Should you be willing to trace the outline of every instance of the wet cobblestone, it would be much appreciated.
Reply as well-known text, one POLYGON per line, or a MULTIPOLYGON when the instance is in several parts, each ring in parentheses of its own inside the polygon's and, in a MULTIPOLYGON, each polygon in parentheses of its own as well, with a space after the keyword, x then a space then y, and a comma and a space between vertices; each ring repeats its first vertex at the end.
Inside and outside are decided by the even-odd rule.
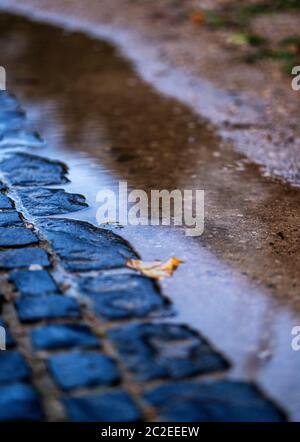
POLYGON ((25 361, 23 357, 18 352, 14 351, 0 351, 0 384, 3 383, 13 382, 25 380, 29 377, 29 370, 25 361))
POLYGON ((17 99, 14 95, 9 93, 5 91, 0 91, 0 107, 2 111, 5 110, 15 110, 19 108, 19 103, 17 99))
POLYGON ((69 418, 74 421, 104 421, 108 422, 117 421, 129 422, 141 420, 141 415, 136 405, 128 394, 121 390, 115 390, 114 392, 82 396, 80 397, 66 397, 62 399, 67 411, 69 418))
POLYGON ((0 182, 0 191, 6 190, 7 188, 5 184, 1 181, 0 182))
POLYGON ((75 299, 58 295, 49 295, 40 297, 24 298, 16 301, 16 305, 20 320, 23 322, 33 322, 45 319, 64 318, 80 318, 80 312, 79 307, 75 299))
POLYGON ((10 198, 7 197, 4 193, 0 193, 0 209, 9 209, 13 208, 13 204, 10 198))
POLYGON ((59 184, 63 184, 68 181, 66 177, 67 169, 63 163, 24 153, 17 153, 4 160, 0 164, 0 168, 4 173, 7 178, 12 185, 21 186, 38 186, 59 184))
POLYGON ((107 386, 117 384, 120 379, 119 371, 115 363, 111 358, 99 353, 84 351, 75 351, 73 352, 60 354, 52 356, 48 362, 49 369, 52 374, 55 381, 60 388, 64 391, 66 391, 82 387, 107 386))
POLYGON ((3 211, 1 212, 0 213, 0 227, 5 227, 20 226, 24 223, 23 222, 18 212, 14 211, 3 211))
POLYGON ((10 279, 14 284, 19 293, 24 296, 37 296, 49 294, 59 294, 60 290, 48 271, 44 270, 37 270, 33 271, 27 270, 18 270, 10 273, 10 279))
POLYGON ((227 361, 210 347, 207 342, 194 331, 185 326, 173 324, 149 324, 139 324, 127 325, 110 331, 109 335, 117 347, 124 364, 135 376, 139 381, 143 381, 162 378, 169 378, 178 379, 188 377, 193 375, 209 373, 216 371, 221 371, 227 369, 229 365, 227 361))
POLYGON ((0 133, 7 130, 12 130, 21 128, 25 120, 25 112, 21 110, 7 109, 2 109, 4 110, 0 110, 0 133))
POLYGON ((34 265, 44 266, 46 267, 50 266, 50 263, 48 255, 46 251, 42 249, 36 248, 25 248, 23 249, 19 249, 3 251, 0 251, 0 269, 12 269, 24 267, 28 267, 34 265))
POLYGON ((153 281, 147 278, 142 277, 138 275, 127 274, 121 275, 101 275, 94 277, 82 278, 80 284, 81 293, 89 297, 93 302, 93 306, 96 313, 108 319, 114 320, 119 319, 139 317, 145 317, 151 313, 167 307, 169 303, 160 293, 153 281))
POLYGON ((19 195, 24 206, 31 215, 36 216, 44 216, 61 214, 78 211, 88 206, 83 195, 75 194, 66 192, 62 189, 32 188, 27 188, 19 191, 19 195))
POLYGON ((85 348, 92 348, 99 347, 101 341, 91 332, 90 328, 85 325, 78 324, 74 325, 64 324, 59 324, 55 325, 49 325, 35 329, 32 333, 32 341, 33 347, 37 350, 52 350, 72 348, 76 347, 85 348))
POLYGON ((37 244, 39 241, 37 236, 30 230, 24 227, 14 227, 10 228, 0 227, 0 247, 12 247, 30 245, 37 244))
POLYGON ((264 421, 277 422, 286 420, 284 414, 278 410, 273 403, 266 399, 253 385, 241 382, 219 381, 215 382, 189 383, 178 383, 164 385, 154 389, 146 394, 145 398, 151 405, 155 407, 161 419, 169 421, 208 421, 212 422, 247 421, 259 422, 264 421))
POLYGON ((39 221, 38 225, 42 232, 51 244, 54 250, 60 258, 65 269, 74 272, 79 271, 104 270, 121 267, 125 267, 127 260, 132 258, 136 258, 137 256, 126 241, 108 230, 97 228, 87 222, 65 219, 51 219, 39 221))
POLYGON ((45 143, 38 133, 25 130, 10 130, 6 131, 0 135, 0 148, 15 148, 23 146, 25 147, 36 148, 44 146, 45 143))
POLYGON ((44 419, 44 415, 39 398, 35 390, 30 385, 19 383, 0 386, 0 421, 39 421, 44 419))

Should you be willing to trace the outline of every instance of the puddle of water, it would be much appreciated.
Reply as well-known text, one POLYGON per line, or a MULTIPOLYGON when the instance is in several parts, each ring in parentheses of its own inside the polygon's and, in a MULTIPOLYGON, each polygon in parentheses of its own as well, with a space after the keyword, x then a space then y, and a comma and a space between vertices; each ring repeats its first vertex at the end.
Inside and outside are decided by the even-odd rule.
POLYGON ((103 188, 115 188, 120 179, 128 181, 130 187, 141 189, 204 189, 206 193, 206 219, 205 234, 200 238, 186 238, 182 231, 166 227, 128 227, 115 231, 130 241, 145 260, 166 259, 174 254, 185 261, 173 278, 163 283, 165 293, 172 299, 178 313, 174 320, 189 323, 208 336, 217 347, 230 357, 234 364, 233 377, 257 379, 269 394, 285 405, 295 419, 300 418, 300 393, 296 383, 300 365, 300 355, 291 350, 291 328, 300 323, 298 290, 299 258, 297 247, 300 210, 299 191, 261 176, 257 167, 233 151, 230 146, 222 143, 209 124, 177 101, 160 95, 138 77, 130 65, 108 44, 78 33, 65 31, 8 15, 0 15, 1 64, 7 68, 9 87, 17 94, 28 113, 30 125, 41 133, 48 143, 48 147, 38 153, 65 161, 70 167, 71 182, 66 189, 87 195, 90 208, 74 215, 78 219, 96 222, 96 193, 103 188))

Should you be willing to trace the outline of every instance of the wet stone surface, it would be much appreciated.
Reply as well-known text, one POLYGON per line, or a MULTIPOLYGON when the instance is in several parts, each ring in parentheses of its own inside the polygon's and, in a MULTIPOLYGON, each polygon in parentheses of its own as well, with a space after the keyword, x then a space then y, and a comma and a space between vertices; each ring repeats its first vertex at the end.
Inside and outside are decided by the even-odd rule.
POLYGON ((3 110, 15 110, 19 107, 19 103, 14 95, 9 93, 6 91, 0 91, 0 109, 3 110))
POLYGON ((254 385, 239 382, 218 381, 216 382, 193 382, 189 383, 185 382, 160 386, 147 393, 145 398, 156 410, 162 420, 175 421, 207 421, 211 422, 240 421, 255 421, 260 422, 269 421, 273 422, 285 420, 285 416, 271 402, 264 398, 254 385))
POLYGON ((38 222, 38 225, 44 235, 51 244, 54 250, 60 258, 65 269, 71 271, 105 270, 113 268, 124 267, 128 259, 137 257, 127 242, 120 237, 109 231, 104 229, 97 228, 88 223, 84 222, 66 219, 54 219, 52 220, 42 220, 38 222))
POLYGON ((29 213, 34 216, 44 216, 60 214, 81 210, 88 206, 84 196, 77 194, 68 193, 62 189, 32 188, 19 190, 18 194, 20 197, 24 206, 29 213))
POLYGON ((13 382, 24 380, 29 377, 29 370, 21 354, 15 351, 0 351, 0 383, 4 383, 13 382))
POLYGON ((81 387, 88 387, 104 385, 108 386, 118 383, 120 378, 118 369, 115 363, 111 358, 99 353, 83 351, 75 351, 73 352, 60 354, 50 357, 48 361, 48 367, 56 383, 62 390, 66 391, 81 387))
POLYGON ((28 229, 24 227, 14 227, 10 228, 0 227, 0 247, 11 247, 29 245, 38 244, 39 240, 35 233, 28 229))
POLYGON ((33 322, 45 319, 64 318, 80 318, 80 313, 78 305, 75 299, 66 297, 61 295, 47 295, 47 296, 24 298, 16 301, 16 305, 20 320, 23 322, 33 322))
POLYGON ((63 404, 64 404, 69 418, 73 421, 102 421, 107 422, 120 421, 124 422, 137 421, 141 419, 141 416, 134 402, 126 392, 122 390, 115 390, 112 392, 103 393, 101 394, 87 395, 79 397, 67 397, 63 398, 63 404))
POLYGON ((13 269, 23 267, 28 267, 32 265, 49 266, 50 264, 49 260, 48 255, 43 249, 35 248, 25 248, 23 249, 19 249, 3 251, 0 252, 0 269, 13 269))
POLYGON ((45 350, 64 349, 78 347, 90 348, 99 346, 99 338, 92 333, 88 326, 79 324, 73 325, 56 324, 58 325, 50 325, 37 328, 32 333, 32 341, 33 347, 37 350, 45 350))
POLYGON ((13 130, 18 129, 22 127, 25 121, 25 112, 21 110, 4 110, 0 108, 0 134, 5 131, 8 130, 13 130))
POLYGON ((161 378, 169 378, 178 379, 194 375, 214 372, 224 370, 228 368, 228 364, 223 357, 212 349, 205 340, 200 337, 197 333, 185 326, 173 324, 149 324, 139 324, 127 325, 119 328, 113 329, 109 332, 109 336, 115 344, 120 354, 124 364, 135 376, 137 380, 142 381, 161 378))
POLYGON ((15 383, 0 387, 0 421, 34 421, 43 420, 44 416, 38 396, 34 389, 28 385, 21 383, 15 383))
POLYGON ((58 184, 63 184, 69 181, 66 179, 67 168, 63 163, 56 161, 49 160, 45 158, 24 153, 17 153, 4 160, 0 163, 0 167, 12 185, 23 186, 45 185, 58 184))
POLYGON ((23 222, 20 216, 17 211, 0 211, 0 227, 4 227, 19 226, 23 225, 23 222))
POLYGON ((29 270, 18 270, 10 273, 10 279, 14 284, 19 293, 24 296, 35 296, 51 294, 56 294, 60 292, 58 287, 49 272, 45 270, 37 270, 33 271, 29 270))
POLYGON ((93 306, 96 313, 108 319, 118 319, 147 316, 150 313, 166 307, 168 303, 164 297, 160 294, 158 289, 152 280, 138 275, 128 274, 100 275, 96 277, 92 277, 82 278, 79 285, 81 294, 88 296, 93 302, 93 306))
POLYGON ((1 181, 0 182, 0 191, 6 190, 7 188, 5 184, 1 181))
POLYGON ((11 131, 6 131, 0 134, 0 148, 25 147, 30 147, 35 148, 44 147, 45 143, 38 133, 25 130, 9 130, 11 131))
POLYGON ((9 209, 13 208, 13 204, 10 198, 5 195, 4 193, 0 193, 0 209, 9 209))

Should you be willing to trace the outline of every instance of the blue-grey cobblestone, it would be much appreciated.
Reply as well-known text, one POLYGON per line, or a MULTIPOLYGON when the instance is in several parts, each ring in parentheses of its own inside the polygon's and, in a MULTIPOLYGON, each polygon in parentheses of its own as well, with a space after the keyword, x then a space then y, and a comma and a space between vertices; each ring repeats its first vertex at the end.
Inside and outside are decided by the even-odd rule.
POLYGON ((56 383, 62 390, 66 391, 81 387, 90 387, 104 385, 112 385, 118 383, 120 379, 119 371, 114 361, 109 357, 99 353, 91 351, 73 351, 71 352, 54 355, 48 359, 48 367, 56 383))
POLYGON ((179 379, 191 376, 225 370, 229 367, 228 363, 221 355, 211 348, 209 344, 194 331, 187 327, 182 325, 162 323, 158 324, 154 323, 146 324, 132 324, 113 329, 109 332, 109 336, 115 344, 119 352, 124 364, 135 376, 137 380, 142 381, 163 378, 179 379))
POLYGON ((40 421, 44 419, 44 415, 39 398, 35 390, 29 385, 22 383, 14 383, 12 384, 0 386, 0 421, 40 421))
POLYGON ((90 348, 99 346, 99 338, 92 333, 89 327, 83 324, 53 324, 36 328, 32 333, 32 341, 33 347, 37 350, 49 350, 64 349, 78 347, 83 347, 90 348))
POLYGON ((49 294, 58 294, 60 291, 56 283, 48 271, 44 270, 16 270, 10 274, 10 279, 14 284, 19 293, 24 296, 37 296, 49 294))
POLYGON ((238 422, 248 421, 259 422, 278 422, 287 420, 285 416, 273 403, 266 399, 258 389, 251 384, 241 382, 225 381, 212 381, 208 382, 187 382, 167 384, 157 387, 150 391, 145 396, 145 400, 156 409, 159 416, 162 420, 173 421, 181 421, 238 422))
POLYGON ((81 278, 80 285, 81 294, 88 296, 92 301, 96 313, 108 319, 119 319, 139 317, 143 317, 153 312, 156 312, 168 306, 168 302, 160 293, 156 285, 151 279, 133 274, 116 274, 111 275, 101 275, 94 277, 81 278))
POLYGON ((38 248, 23 248, 21 249, 17 249, 2 251, 0 251, 0 269, 12 269, 24 267, 28 267, 32 265, 38 265, 46 267, 50 265, 49 257, 45 250, 38 248))
POLYGON ((19 381, 27 379, 29 376, 29 370, 27 365, 23 357, 19 352, 15 351, 5 350, 7 351, 0 351, 0 383, 5 383, 19 381))
POLYGON ((20 320, 23 322, 33 322, 45 319, 66 318, 80 318, 80 310, 77 301, 72 298, 60 295, 45 295, 47 296, 35 297, 26 297, 16 301, 16 305, 20 320))
POLYGON ((115 391, 98 394, 93 394, 76 397, 64 397, 63 402, 70 420, 75 421, 94 421, 115 422, 119 421, 126 422, 132 422, 141 420, 141 415, 136 405, 128 394, 128 393, 122 390, 113 390, 115 391))

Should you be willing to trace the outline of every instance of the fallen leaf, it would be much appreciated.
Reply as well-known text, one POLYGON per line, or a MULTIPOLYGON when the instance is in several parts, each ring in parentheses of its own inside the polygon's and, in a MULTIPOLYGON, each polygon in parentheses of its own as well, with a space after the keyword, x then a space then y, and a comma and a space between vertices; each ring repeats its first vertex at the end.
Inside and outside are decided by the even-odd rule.
POLYGON ((205 21, 205 17, 204 13, 200 12, 194 12, 190 17, 190 21, 195 24, 200 25, 202 25, 205 21))
POLYGON ((295 44, 291 44, 286 47, 288 48, 286 48, 288 53, 293 54, 297 54, 299 51, 299 47, 295 44))
POLYGON ((127 267, 138 271, 144 275, 151 278, 159 280, 172 276, 174 272, 183 262, 183 261, 175 257, 171 257, 169 260, 164 263, 160 261, 148 262, 144 262, 141 260, 134 260, 132 259, 127 261, 127 267))

